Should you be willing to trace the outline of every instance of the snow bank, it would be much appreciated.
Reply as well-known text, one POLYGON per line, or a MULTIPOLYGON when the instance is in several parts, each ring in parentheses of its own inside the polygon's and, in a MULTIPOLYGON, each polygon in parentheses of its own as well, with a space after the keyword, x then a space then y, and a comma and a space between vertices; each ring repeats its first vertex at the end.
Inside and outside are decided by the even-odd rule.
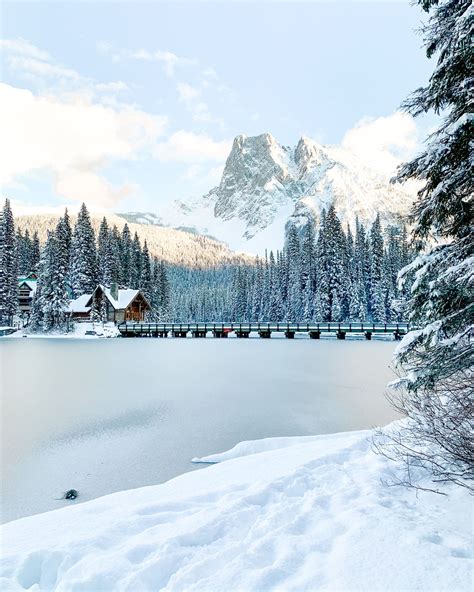
POLYGON ((80 322, 74 324, 73 330, 67 333, 61 332, 37 333, 29 333, 25 330, 21 329, 7 337, 16 338, 21 338, 25 337, 30 338, 67 338, 80 339, 103 338, 120 337, 120 332, 114 323, 109 322, 105 323, 80 322))
MULTIPOLYGON (((466 491, 446 485, 444 496, 381 484, 398 467, 372 452, 369 431, 312 438, 280 438, 242 444, 234 448, 232 454, 245 455, 176 478, 164 484, 117 493, 85 503, 11 522, 1 528, 3 556, 0 572, 2 590, 165 590, 169 591, 228 590, 470 590, 472 564, 469 557, 472 500, 466 491)), ((213 457, 222 461, 231 451, 213 457)))
POLYGON ((195 463, 205 463, 212 464, 253 454, 280 449, 299 444, 313 443, 322 442, 325 447, 330 443, 334 444, 338 441, 346 445, 351 438, 355 438, 367 432, 346 432, 328 435, 312 436, 276 437, 247 441, 243 441, 239 443, 231 449, 227 451, 202 457, 196 457, 191 460, 195 463))

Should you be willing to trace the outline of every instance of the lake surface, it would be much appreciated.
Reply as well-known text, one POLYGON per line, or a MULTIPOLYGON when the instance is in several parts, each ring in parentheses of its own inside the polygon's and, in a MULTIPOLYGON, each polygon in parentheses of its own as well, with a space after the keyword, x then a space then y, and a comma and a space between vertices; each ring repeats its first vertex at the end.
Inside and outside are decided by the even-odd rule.
POLYGON ((191 458, 226 450, 243 440, 275 436, 308 435, 362 429, 385 424, 397 417, 384 398, 385 384, 394 377, 388 366, 396 344, 391 341, 282 339, 166 339, 115 339, 99 340, 3 338, 0 343, 2 490, 2 522, 60 507, 69 503, 57 498, 72 487, 80 492, 79 502, 120 490, 159 483, 187 471, 203 468, 190 462, 191 458))

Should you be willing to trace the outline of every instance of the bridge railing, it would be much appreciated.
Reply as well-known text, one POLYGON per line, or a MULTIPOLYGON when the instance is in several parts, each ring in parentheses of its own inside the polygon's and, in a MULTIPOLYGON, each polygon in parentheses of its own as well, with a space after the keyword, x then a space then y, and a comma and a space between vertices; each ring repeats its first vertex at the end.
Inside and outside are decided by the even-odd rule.
POLYGON ((364 333, 368 332, 379 333, 391 333, 395 332, 408 333, 411 325, 407 322, 386 323, 352 322, 296 323, 274 322, 248 322, 244 323, 228 322, 197 323, 187 322, 123 322, 118 324, 118 329, 122 331, 139 331, 171 332, 206 331, 269 332, 333 332, 364 333))

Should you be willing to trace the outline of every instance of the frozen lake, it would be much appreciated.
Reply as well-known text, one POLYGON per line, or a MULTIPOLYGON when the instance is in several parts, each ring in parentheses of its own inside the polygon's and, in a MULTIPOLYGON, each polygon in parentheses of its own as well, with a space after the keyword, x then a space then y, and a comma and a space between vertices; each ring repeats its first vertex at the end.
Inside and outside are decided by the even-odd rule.
POLYGON ((214 339, 118 339, 96 340, 54 339, 4 339, 0 341, 2 448, 2 522, 60 507, 70 502, 56 499, 72 487, 80 492, 79 502, 119 490, 160 483, 184 472, 203 467, 191 464, 190 459, 231 448, 239 441, 273 436, 308 435, 360 429, 386 424, 397 416, 384 399, 385 385, 393 376, 388 366, 395 346, 393 341, 281 339, 218 340, 214 339))

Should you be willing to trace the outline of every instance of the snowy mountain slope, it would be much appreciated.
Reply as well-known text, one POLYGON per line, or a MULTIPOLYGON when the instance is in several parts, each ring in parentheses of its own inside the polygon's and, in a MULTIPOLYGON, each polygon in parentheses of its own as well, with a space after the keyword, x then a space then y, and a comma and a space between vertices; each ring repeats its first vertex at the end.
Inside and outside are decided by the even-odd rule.
POLYGON ((388 177, 368 168, 353 152, 338 146, 324 146, 306 137, 302 137, 294 148, 281 146, 271 134, 267 133, 254 137, 236 136, 219 185, 204 196, 186 200, 177 200, 157 214, 162 222, 174 227, 191 227, 226 241, 234 248, 245 250, 260 250, 266 247, 281 246, 285 224, 289 221, 300 224, 310 218, 318 220, 322 209, 334 204, 343 224, 354 224, 356 215, 364 224, 370 224, 380 211, 384 223, 394 223, 407 213, 413 199, 413 191, 399 185, 390 185, 388 177))
MULTIPOLYGON (((226 244, 206 236, 202 236, 176 229, 156 225, 152 223, 145 224, 128 222, 131 234, 137 233, 142 243, 146 240, 151 255, 172 264, 195 266, 209 266, 242 260, 242 256, 231 251, 226 244)), ((59 215, 49 214, 39 214, 35 215, 21 216, 15 218, 15 222, 18 228, 24 231, 28 229, 31 235, 37 230, 41 242, 44 243, 48 230, 54 229, 59 219, 59 215)), ((116 225, 120 231, 126 222, 125 218, 112 214, 107 214, 106 218, 110 226, 116 225)), ((103 215, 95 214, 91 213, 91 221, 97 236, 103 215)), ((71 224, 75 224, 76 216, 71 215, 71 224)))

